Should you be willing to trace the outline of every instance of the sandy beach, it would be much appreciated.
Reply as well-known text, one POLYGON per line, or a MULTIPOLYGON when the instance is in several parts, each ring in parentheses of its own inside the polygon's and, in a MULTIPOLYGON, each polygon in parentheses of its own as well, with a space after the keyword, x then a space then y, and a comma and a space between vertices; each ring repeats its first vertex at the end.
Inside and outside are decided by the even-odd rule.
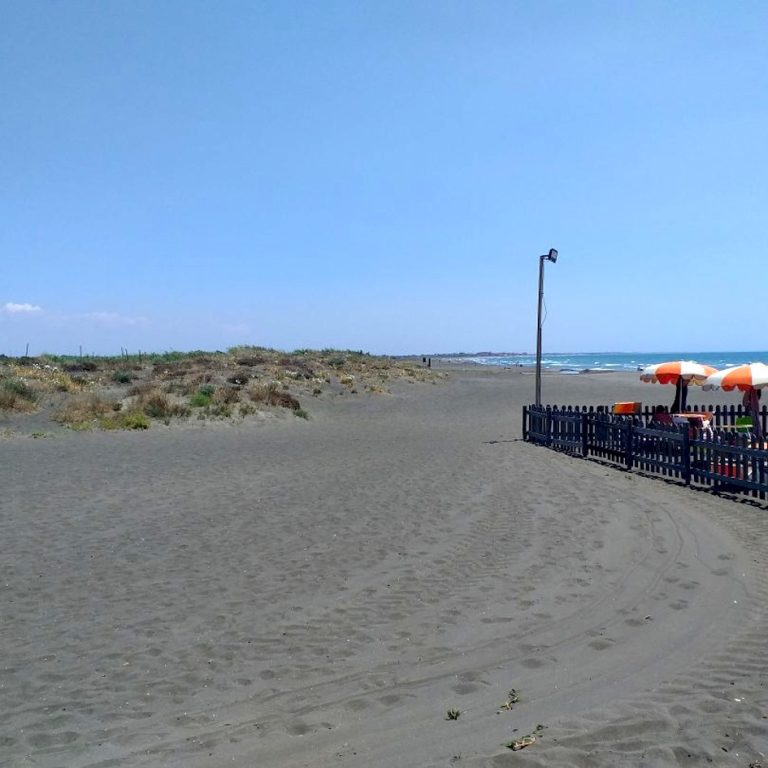
MULTIPOLYGON (((16 435, 0 440, 0 647, 0 765, 16 768, 105 768, 109 766, 239 767, 546 766, 768 766, 768 602, 766 509, 538 448, 521 441, 521 407, 534 396, 531 371, 454 368, 440 383, 400 382, 387 394, 317 398, 307 420, 286 417, 245 423, 156 426, 146 432, 59 432, 45 440, 16 435), (530 734, 536 740, 519 752, 506 746, 530 734)), ((545 375, 543 390, 548 403, 596 404, 631 399, 669 404, 673 388, 639 383, 636 374, 545 375)), ((720 393, 706 402, 737 402, 720 393)), ((693 389, 689 402, 704 402, 693 389)))

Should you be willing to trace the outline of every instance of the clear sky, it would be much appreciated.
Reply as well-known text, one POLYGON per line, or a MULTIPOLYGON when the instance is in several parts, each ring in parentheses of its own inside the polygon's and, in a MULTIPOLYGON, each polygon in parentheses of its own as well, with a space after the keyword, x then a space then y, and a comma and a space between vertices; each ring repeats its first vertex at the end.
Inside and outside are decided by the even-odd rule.
POLYGON ((342 2, 143 0, 62 1, 4 0, 0 3, 0 353, 83 352, 224 348, 245 343, 288 349, 338 347, 394 354, 457 351, 532 351, 535 347, 538 256, 553 247, 561 252, 557 265, 547 264, 544 348, 549 351, 646 351, 768 348, 764 313, 768 273, 768 4, 746 0, 643 2, 350 0, 342 2))

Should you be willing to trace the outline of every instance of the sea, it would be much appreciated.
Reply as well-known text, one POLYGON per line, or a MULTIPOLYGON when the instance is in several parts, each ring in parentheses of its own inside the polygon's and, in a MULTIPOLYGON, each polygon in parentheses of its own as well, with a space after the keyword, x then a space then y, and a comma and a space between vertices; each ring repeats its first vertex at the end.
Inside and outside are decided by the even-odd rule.
MULTIPOLYGON (((607 353, 542 353, 542 367, 551 370, 559 370, 564 373, 577 373, 587 371, 636 371, 646 366, 666 361, 691 360, 720 369, 752 362, 768 362, 768 351, 742 351, 738 352, 717 352, 607 353)), ((507 367, 520 366, 536 366, 535 354, 523 353, 517 354, 463 356, 464 361, 481 365, 507 367)))

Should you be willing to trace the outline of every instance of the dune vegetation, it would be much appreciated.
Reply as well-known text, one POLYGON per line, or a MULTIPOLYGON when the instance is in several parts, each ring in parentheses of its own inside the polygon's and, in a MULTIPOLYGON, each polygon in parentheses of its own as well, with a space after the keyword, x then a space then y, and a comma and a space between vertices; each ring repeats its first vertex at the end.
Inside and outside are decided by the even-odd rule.
POLYGON ((94 357, 52 355, 15 358, 0 356, 0 412, 22 414, 49 413, 51 420, 74 429, 145 429, 158 420, 165 424, 188 419, 242 419, 254 414, 287 411, 303 419, 311 417, 307 402, 313 398, 346 395, 387 394, 394 380, 434 381, 441 376, 410 359, 375 356, 359 351, 329 349, 317 351, 303 349, 289 352, 254 346, 240 346, 221 352, 198 351, 94 357))

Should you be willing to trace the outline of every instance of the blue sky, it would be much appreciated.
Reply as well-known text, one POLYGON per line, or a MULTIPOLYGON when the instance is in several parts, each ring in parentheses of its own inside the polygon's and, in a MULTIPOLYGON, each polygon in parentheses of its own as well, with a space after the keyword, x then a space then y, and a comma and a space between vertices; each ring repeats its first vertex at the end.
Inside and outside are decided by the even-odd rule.
POLYGON ((244 343, 284 348, 333 346, 396 354, 486 350, 529 351, 535 348, 538 255, 556 247, 561 259, 547 266, 544 348, 550 351, 646 351, 768 348, 761 314, 768 277, 766 206, 768 196, 768 5, 762 2, 399 2, 197 2, 193 0, 5 2, 0 5, 0 169, 0 253, 0 353, 78 352, 117 353, 121 350, 220 349, 244 343))

